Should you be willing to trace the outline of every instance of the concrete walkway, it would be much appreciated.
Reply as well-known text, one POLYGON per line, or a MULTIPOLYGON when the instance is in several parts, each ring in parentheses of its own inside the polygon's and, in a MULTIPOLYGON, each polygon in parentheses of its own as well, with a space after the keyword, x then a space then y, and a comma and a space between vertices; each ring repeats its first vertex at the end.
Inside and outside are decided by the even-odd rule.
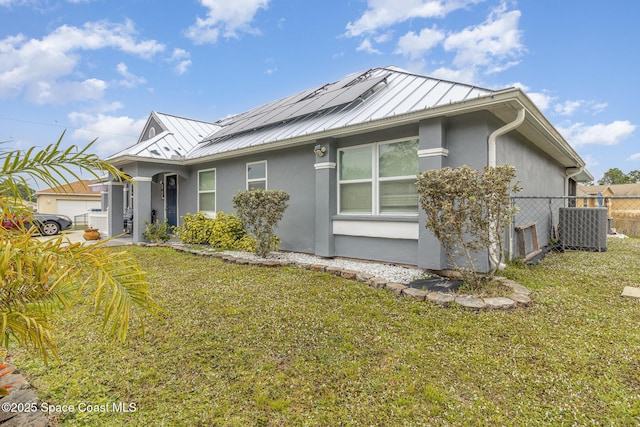
MULTIPOLYGON (((61 237, 66 241, 73 243, 84 243, 89 244, 96 243, 96 241, 86 241, 83 237, 84 230, 69 230, 61 233, 61 235, 53 236, 38 236, 34 238, 43 241, 49 240, 61 237)), ((132 237, 129 235, 121 235, 123 236, 112 239, 105 243, 105 246, 115 246, 132 245, 133 243, 132 237)), ((101 241, 106 239, 102 238, 101 241)))

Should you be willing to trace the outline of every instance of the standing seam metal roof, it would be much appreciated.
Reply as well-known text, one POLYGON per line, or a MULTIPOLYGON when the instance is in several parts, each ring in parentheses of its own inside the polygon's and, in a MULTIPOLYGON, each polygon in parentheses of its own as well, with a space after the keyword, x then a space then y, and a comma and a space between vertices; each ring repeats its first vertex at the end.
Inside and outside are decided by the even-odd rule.
POLYGON ((131 155, 159 159, 169 160, 177 156, 186 157, 188 153, 194 149, 198 142, 208 135, 222 128, 217 124, 194 120, 179 117, 162 113, 152 112, 150 117, 143 131, 143 136, 147 135, 152 119, 159 123, 165 129, 156 129, 157 134, 153 137, 139 141, 138 143, 110 157, 113 158, 126 155, 131 155))
POLYGON ((413 74, 393 67, 372 69, 363 73, 348 76, 338 82, 302 92, 219 122, 222 127, 197 144, 187 157, 191 159, 235 150, 363 123, 491 95, 494 91, 460 83, 451 82, 413 74), (348 102, 323 108, 327 103, 318 102, 319 110, 296 116, 296 103, 304 102, 305 107, 309 105, 310 94, 331 88, 336 92, 345 81, 350 82, 356 78, 360 80, 352 85, 353 99, 347 98, 348 102), (269 114, 275 110, 282 112, 288 110, 291 115, 289 119, 274 121, 269 118, 269 114), (363 89, 363 93, 359 93, 359 85, 363 89))

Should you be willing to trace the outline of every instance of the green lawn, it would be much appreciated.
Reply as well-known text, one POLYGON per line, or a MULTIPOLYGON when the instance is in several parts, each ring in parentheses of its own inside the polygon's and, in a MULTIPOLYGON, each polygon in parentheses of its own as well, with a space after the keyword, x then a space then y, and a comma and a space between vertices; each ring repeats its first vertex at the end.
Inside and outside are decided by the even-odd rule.
POLYGON ((457 307, 445 308, 404 298, 330 275, 291 268, 269 268, 232 265, 163 248, 129 248, 149 274, 155 296, 170 315, 162 321, 145 317, 145 337, 135 329, 126 344, 116 345, 101 336, 98 321, 78 309, 59 322, 60 364, 54 362, 48 367, 24 354, 15 354, 15 363, 27 374, 44 402, 61 405, 135 403, 135 413, 71 413, 57 419, 63 425, 146 425, 329 426, 461 425, 478 426, 511 425, 637 425, 640 421, 640 303, 619 295, 625 285, 640 286, 640 239, 612 240, 606 253, 571 252, 551 255, 535 267, 511 266, 503 274, 532 289, 533 307, 506 312, 494 311, 475 313, 457 307))

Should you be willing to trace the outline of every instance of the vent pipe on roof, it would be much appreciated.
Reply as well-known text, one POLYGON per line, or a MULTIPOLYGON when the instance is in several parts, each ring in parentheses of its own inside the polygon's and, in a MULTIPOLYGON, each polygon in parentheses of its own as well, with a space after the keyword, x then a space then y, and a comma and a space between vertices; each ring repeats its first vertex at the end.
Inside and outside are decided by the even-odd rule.
POLYGON ((497 162, 497 138, 519 127, 523 123, 525 118, 526 112, 525 108, 521 108, 515 120, 507 124, 491 133, 489 137, 488 144, 488 165, 491 167, 495 167, 497 162))

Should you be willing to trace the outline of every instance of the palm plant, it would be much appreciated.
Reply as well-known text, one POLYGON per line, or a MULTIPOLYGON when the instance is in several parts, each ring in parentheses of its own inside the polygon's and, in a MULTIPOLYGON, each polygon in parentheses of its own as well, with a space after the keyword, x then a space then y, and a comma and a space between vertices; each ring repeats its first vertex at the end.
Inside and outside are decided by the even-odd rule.
POLYGON ((63 236, 45 241, 32 238, 33 230, 26 227, 31 214, 17 195, 17 187, 27 186, 27 180, 34 178, 53 187, 69 184, 68 176, 79 179, 79 173, 85 171, 98 178, 98 171, 107 172, 118 180, 127 180, 126 176, 111 165, 88 151, 95 140, 83 148, 72 146, 65 149, 60 147, 64 132, 57 142, 41 150, 31 149, 24 151, 0 151, 0 205, 3 217, 17 219, 11 227, 0 226, 0 338, 5 348, 12 342, 38 351, 46 362, 49 353, 57 357, 52 319, 55 314, 71 307, 82 297, 89 295, 92 307, 103 319, 103 329, 117 339, 122 340, 126 338, 131 315, 140 310, 157 315, 162 311, 151 296, 145 274, 127 252, 107 249, 102 242, 90 245, 69 242, 63 236))

